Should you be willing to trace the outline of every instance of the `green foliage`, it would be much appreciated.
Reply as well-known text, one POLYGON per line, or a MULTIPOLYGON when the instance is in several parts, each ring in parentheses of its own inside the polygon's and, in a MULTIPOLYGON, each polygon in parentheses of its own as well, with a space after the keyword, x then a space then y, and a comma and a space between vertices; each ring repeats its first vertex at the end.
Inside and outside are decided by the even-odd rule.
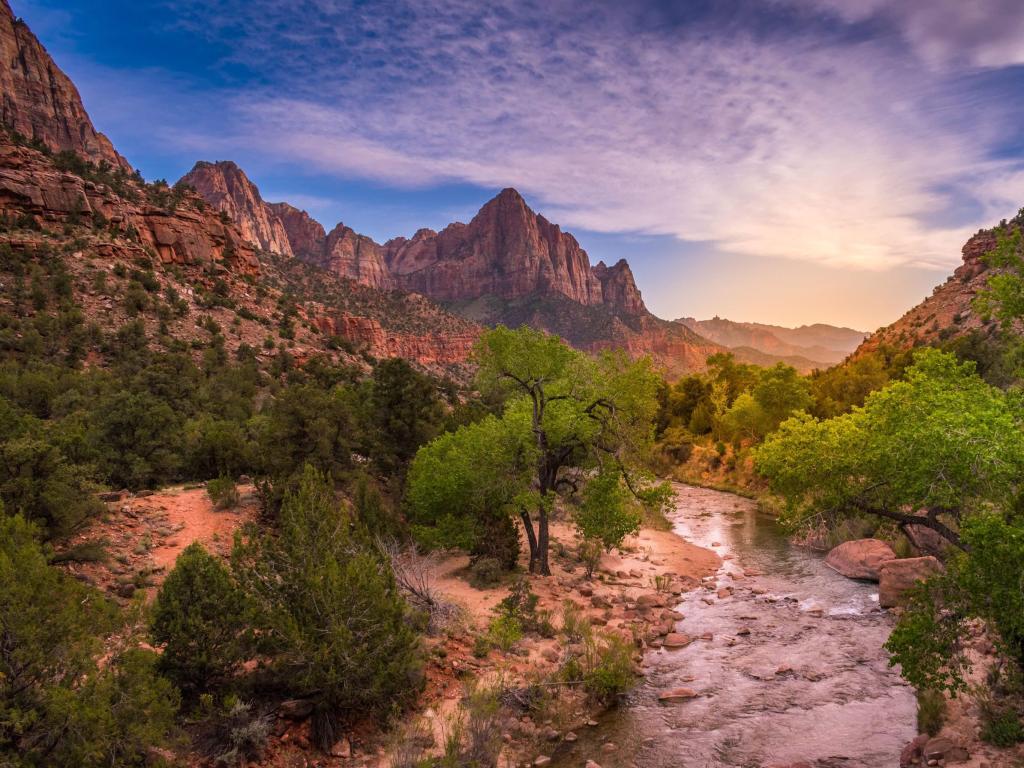
POLYGON ((374 368, 370 398, 370 432, 372 436, 372 454, 384 472, 403 472, 420 447, 438 434, 444 414, 435 384, 426 376, 418 372, 403 358, 393 358, 381 362, 374 368))
POLYGON ((104 399, 95 411, 93 428, 90 438, 91 446, 105 474, 114 485, 137 489, 156 486, 171 480, 179 464, 179 459, 173 447, 181 427, 180 418, 167 402, 146 391, 140 392, 119 391, 104 399))
POLYGON ((0 634, 3 638, 3 651, 0 655, 0 762, 17 759, 17 765, 143 766, 147 747, 165 743, 171 734, 178 695, 169 683, 155 674, 155 654, 138 649, 118 653, 98 667, 104 636, 117 628, 117 610, 96 591, 81 584, 49 565, 30 525, 20 516, 0 518, 0 634))
POLYGON ((640 528, 642 517, 639 507, 625 486, 620 472, 602 471, 591 480, 583 490, 581 503, 575 514, 575 523, 580 534, 585 538, 599 540, 607 551, 620 545, 626 536, 637 532, 640 528))
POLYGON ((185 690, 191 693, 215 690, 229 683, 247 654, 249 616, 245 595, 238 588, 225 566, 198 543, 193 543, 184 550, 159 591, 153 609, 151 629, 154 642, 163 646, 160 669, 185 690))
POLYGON ((240 501, 240 496, 234 481, 230 476, 222 476, 207 482, 206 489, 209 497, 213 503, 215 509, 222 510, 232 508, 238 505, 240 501))
POLYGON ((964 515, 994 506, 1008 508, 1012 503, 1024 461, 1024 438, 1005 394, 981 381, 969 364, 958 363, 952 355, 932 350, 920 350, 905 379, 869 395, 863 407, 824 422, 806 415, 788 420, 756 451, 756 465, 787 503, 785 519, 795 527, 822 522, 834 525, 847 516, 868 512, 905 522, 904 508, 932 510, 947 520, 939 532, 956 542, 955 523, 964 515))
POLYGON ((1015 320, 1024 317, 1024 237, 1019 226, 1020 215, 1013 225, 1001 227, 996 233, 997 241, 996 246, 984 256, 986 264, 996 271, 988 277, 986 289, 978 293, 975 299, 975 307, 986 317, 996 317, 1006 330, 1011 328, 1015 320))
POLYGON ((506 570, 498 559, 488 557, 480 557, 470 565, 469 578, 471 585, 478 589, 484 589, 493 587, 500 583, 506 570))
POLYGON ((926 733, 935 737, 940 731, 945 720, 946 708, 946 700, 942 691, 924 689, 917 692, 917 727, 919 733, 926 733))
POLYGON ((490 644, 499 649, 504 653, 509 653, 522 638, 523 630, 521 623, 515 616, 503 614, 493 618, 489 624, 487 637, 490 644))
POLYGON ((241 583, 257 607, 257 630, 271 655, 270 668, 280 686, 293 695, 313 698, 316 703, 315 735, 319 744, 329 746, 336 738, 338 722, 407 703, 420 688, 419 641, 408 622, 407 611, 387 564, 382 562, 376 552, 361 544, 350 532, 351 519, 342 510, 323 474, 307 465, 297 489, 285 496, 280 513, 279 530, 274 534, 256 535, 248 541, 237 540, 233 561, 241 583))
POLYGON ((584 688, 594 698, 603 702, 610 702, 630 688, 635 680, 633 660, 633 648, 619 636, 611 633, 596 637, 590 635, 585 641, 585 649, 582 663, 584 688))

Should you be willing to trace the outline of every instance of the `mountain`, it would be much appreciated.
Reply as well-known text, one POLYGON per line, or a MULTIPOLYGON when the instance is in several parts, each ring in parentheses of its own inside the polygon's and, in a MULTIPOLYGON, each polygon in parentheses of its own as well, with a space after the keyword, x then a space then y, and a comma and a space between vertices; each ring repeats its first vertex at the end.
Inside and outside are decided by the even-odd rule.
POLYGON ((996 331, 996 322, 985 323, 973 308, 973 301, 978 291, 984 288, 992 272, 983 261, 983 256, 996 245, 998 232, 1004 227, 1020 226, 1022 222, 1016 220, 995 228, 978 232, 966 242, 961 251, 963 262, 945 282, 936 287, 930 295, 895 322, 872 333, 858 348, 855 354, 859 355, 873 351, 883 346, 905 349, 923 345, 931 345, 961 337, 977 330, 989 335, 996 331))
POLYGON ((95 163, 105 162, 116 168, 132 171, 131 165, 114 149, 109 139, 95 129, 82 103, 78 90, 71 81, 56 65, 46 50, 24 22, 15 18, 7 0, 0 0, 0 51, 3 55, 4 66, 0 68, 0 93, 4 94, 0 107, 0 123, 30 140, 34 140, 55 152, 72 151, 95 163))
POLYGON ((388 290, 396 287, 385 264, 384 247, 340 223, 329 233, 307 213, 287 203, 268 203, 264 201, 257 187, 233 161, 198 162, 179 182, 193 187, 208 203, 224 213, 246 234, 251 243, 262 250, 287 256, 296 256, 336 275, 373 288, 388 290))
MULTIPOLYGON (((306 213, 286 203, 265 203, 257 188, 233 162, 199 163, 180 181, 191 186, 249 236, 253 246, 310 264, 341 278, 381 291, 408 291, 436 301, 477 324, 518 326, 524 323, 557 334, 579 348, 590 351, 621 347, 635 355, 649 354, 670 373, 679 374, 703 368, 707 356, 723 349, 686 327, 657 318, 647 310, 628 263, 623 259, 610 267, 601 262, 593 266, 575 238, 531 210, 517 190, 505 189, 484 205, 468 224, 454 222, 439 232, 422 228, 410 238, 395 238, 382 245, 340 223, 329 233, 306 213), (282 231, 288 242, 279 242, 282 231)), ((350 331, 359 324, 342 325, 350 331)))
MULTIPOLYGON (((700 321, 693 318, 682 318, 677 321, 710 340, 733 349, 739 357, 758 358, 758 352, 763 360, 767 356, 782 358, 799 369, 808 370, 818 367, 825 367, 842 361, 864 340, 867 334, 853 329, 822 324, 806 325, 794 328, 759 323, 737 322, 717 317, 700 321)), ((746 362, 757 362, 755 358, 746 362)))
POLYGON ((535 295, 560 295, 585 306, 605 305, 618 312, 640 314, 646 310, 625 261, 610 270, 602 264, 597 272, 591 267, 589 258, 574 237, 531 210, 517 190, 508 188, 484 205, 468 224, 453 223, 440 232, 422 229, 410 239, 396 238, 385 243, 387 265, 398 286, 447 302, 472 300, 486 295, 512 301, 535 295), (605 295, 605 284, 609 285, 609 295, 605 295))

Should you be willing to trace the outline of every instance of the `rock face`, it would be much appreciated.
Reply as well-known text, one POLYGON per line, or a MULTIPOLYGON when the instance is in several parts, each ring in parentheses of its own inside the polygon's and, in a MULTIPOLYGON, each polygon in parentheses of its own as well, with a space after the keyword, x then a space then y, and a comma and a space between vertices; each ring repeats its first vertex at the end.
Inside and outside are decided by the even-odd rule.
POLYGON ((855 350, 864 340, 867 334, 853 329, 820 324, 809 325, 793 328, 750 322, 738 322, 718 317, 703 321, 689 317, 676 320, 712 341, 737 350, 751 349, 764 354, 790 359, 795 366, 800 368, 798 361, 803 358, 814 367, 826 367, 840 362, 855 350))
POLYGON ((71 150, 96 163, 106 161, 112 166, 132 171, 130 164, 116 152, 108 138, 96 130, 84 108, 77 88, 57 65, 25 23, 15 18, 7 0, 0 0, 0 55, 4 64, 0 69, 0 122, 31 139, 37 139, 54 151, 71 150))
POLYGON ((138 243, 117 247, 137 249, 140 256, 146 256, 145 246, 150 246, 163 264, 202 267, 210 273, 227 272, 254 276, 260 273, 259 263, 253 250, 235 226, 223 224, 211 209, 199 210, 197 198, 192 198, 171 211, 140 200, 130 200, 119 196, 106 186, 58 170, 48 158, 36 150, 14 145, 4 137, 0 142, 0 213, 14 217, 27 213, 40 222, 66 222, 72 217, 91 217, 96 213, 122 233, 134 232, 138 243))
POLYGON ((311 258, 319 256, 323 252, 326 239, 326 233, 323 226, 307 213, 285 202, 280 203, 267 203, 270 212, 279 219, 284 229, 293 254, 301 258, 311 258))
POLYGON ((385 265, 383 248, 370 238, 355 232, 350 228, 340 223, 327 235, 321 256, 310 258, 318 265, 340 276, 351 279, 361 284, 380 289, 389 289, 394 287, 394 283, 385 265))
POLYGON ((624 259, 620 259, 615 265, 609 268, 602 261, 593 267, 593 272, 601 283, 603 303, 627 314, 634 315, 640 315, 647 312, 639 290, 636 285, 632 272, 628 264, 624 259))
POLYGON ((895 607, 900 605, 904 602, 905 592, 917 583, 944 571, 943 565, 934 557, 928 556, 914 558, 893 559, 879 565, 879 603, 881 607, 895 607))
POLYGON ((457 301, 485 296, 512 299, 538 294, 557 293, 585 306, 604 303, 601 281, 591 268, 589 259, 574 237, 532 211, 517 190, 507 188, 486 204, 468 224, 454 223, 439 233, 421 229, 410 241, 400 237, 385 244, 387 265, 399 286, 441 301, 457 301))
POLYGON ((878 569, 881 563, 895 559, 896 555, 888 544, 878 539, 861 539, 844 542, 831 550, 825 560, 826 564, 847 578, 875 581, 879 580, 878 569))
POLYGON ((401 357, 414 360, 424 365, 446 365, 465 362, 469 357, 481 329, 465 328, 453 331, 442 329, 426 333, 408 333, 387 331, 378 319, 347 314, 316 318, 316 325, 327 336, 336 336, 344 339, 356 346, 365 346, 370 353, 379 358, 401 357))
POLYGON ((217 209, 226 213, 237 226, 245 239, 263 250, 291 256, 293 252, 288 235, 280 217, 263 200, 257 188, 233 161, 219 161, 215 163, 200 161, 180 180, 194 187, 203 198, 217 209))
MULTIPOLYGON (((986 323, 974 309, 973 301, 978 292, 984 288, 991 273, 982 257, 996 245, 999 228, 979 232, 966 242, 962 250, 963 262, 945 282, 934 289, 932 295, 906 313, 894 323, 875 332, 857 348, 855 357, 874 351, 883 346, 905 349, 960 337, 976 331, 989 336, 998 330, 995 321, 986 323)), ((1006 227, 1020 227, 1022 222, 1014 219, 1006 227)))

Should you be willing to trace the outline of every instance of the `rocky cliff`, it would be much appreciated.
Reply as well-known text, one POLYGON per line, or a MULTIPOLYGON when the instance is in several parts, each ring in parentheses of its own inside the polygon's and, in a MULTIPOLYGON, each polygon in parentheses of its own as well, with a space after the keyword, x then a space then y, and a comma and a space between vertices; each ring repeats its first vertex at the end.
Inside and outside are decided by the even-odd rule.
POLYGON ((591 268, 587 254, 573 237, 531 210, 516 189, 505 189, 485 205, 468 224, 454 223, 438 233, 421 229, 410 241, 400 237, 385 244, 386 263, 397 285, 442 301, 457 301, 487 296, 503 299, 517 299, 536 294, 559 294, 585 306, 604 303, 601 281, 591 268))
MULTIPOLYGON (((253 249, 236 226, 223 224, 216 213, 202 205, 199 197, 184 197, 171 206, 166 204, 166 189, 125 182, 118 193, 99 171, 91 171, 84 176, 61 169, 54 159, 35 149, 17 145, 7 133, 0 135, 0 216, 45 230, 89 222, 106 234, 106 243, 97 243, 97 248, 108 254, 147 256, 147 251, 156 255, 162 264, 169 266, 196 267, 210 274, 228 273, 253 277, 259 274, 260 266, 253 249)), ((12 242, 16 239, 9 234, 5 240, 12 242)))
POLYGON ((295 207, 285 202, 280 203, 267 203, 268 210, 279 219, 285 231, 292 253, 301 258, 310 258, 318 256, 323 253, 326 234, 324 227, 306 212, 295 207))
POLYGON ((233 161, 219 161, 215 163, 200 161, 180 181, 192 186, 207 202, 226 214, 240 230, 247 241, 264 250, 291 256, 293 252, 288 235, 280 217, 263 201, 258 189, 233 161))
POLYGON ((0 55, 4 64, 0 69, 0 120, 4 125, 29 139, 34 139, 56 152, 71 150, 95 163, 105 161, 112 166, 132 171, 130 164, 116 152, 107 137, 96 131, 83 105, 77 88, 54 62, 46 50, 24 22, 15 18, 7 0, 0 0, 0 55))
POLYGON ((854 354, 858 355, 886 346, 904 349, 947 341, 978 330, 990 335, 997 329, 994 322, 986 323, 973 308, 973 301, 978 292, 984 288, 991 272, 982 259, 996 244, 998 229, 982 230, 968 240, 962 249, 963 262, 945 282, 935 288, 931 295, 892 324, 880 329, 867 338, 854 354))

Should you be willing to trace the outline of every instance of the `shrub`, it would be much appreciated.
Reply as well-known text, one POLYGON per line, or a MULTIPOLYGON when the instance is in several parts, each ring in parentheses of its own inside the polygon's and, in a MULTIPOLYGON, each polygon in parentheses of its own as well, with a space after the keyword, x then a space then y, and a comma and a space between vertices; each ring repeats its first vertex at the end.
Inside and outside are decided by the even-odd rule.
POLYGON ((597 568, 604 550, 602 543, 598 540, 594 539, 584 539, 579 543, 578 554, 579 558, 584 565, 587 579, 592 579, 597 568))
POLYGON ((583 613, 578 604, 571 600, 565 600, 563 603, 562 620, 562 632, 568 642, 573 643, 582 641, 589 632, 590 628, 589 620, 583 613))
POLYGON ((632 685, 635 678, 632 656, 633 651, 632 646, 616 635, 608 634, 596 638, 592 638, 586 643, 583 664, 583 684, 587 692, 597 700, 607 702, 628 690, 632 685))
POLYGON ((106 634, 117 627, 118 612, 99 592, 74 580, 49 565, 35 537, 37 531, 20 516, 0 517, 0 625, 3 629, 3 651, 0 655, 0 765, 70 765, 94 768, 111 765, 140 766, 145 763, 147 747, 165 744, 171 735, 178 697, 170 683, 155 673, 155 654, 137 648, 112 655, 100 669, 97 664, 106 634))
POLYGON ((932 736, 937 735, 941 729, 945 719, 946 705, 944 694, 940 691, 925 689, 917 692, 917 725, 919 733, 926 733, 932 736))
POLYGON ((279 686, 290 694, 314 699, 314 739, 325 749, 337 740, 339 722, 391 710, 411 701, 422 686, 419 639, 408 623, 408 611, 388 565, 374 552, 354 538, 350 530, 351 519, 342 510, 323 475, 307 465, 296 490, 285 495, 281 508, 279 531, 237 542, 233 556, 235 569, 248 593, 252 595, 258 610, 257 627, 272 658, 269 667, 279 686))
POLYGON ((504 575, 504 571, 499 561, 490 557, 480 557, 470 567, 469 578, 471 585, 478 589, 483 589, 493 587, 500 583, 504 575))
POLYGON ((203 713, 196 737, 196 745, 202 753, 211 758, 217 766, 240 766, 259 761, 267 745, 273 720, 273 716, 255 709, 250 703, 243 702, 232 696, 228 698, 220 709, 203 713))
POLYGON ((488 630, 488 638, 491 644, 500 649, 503 653, 507 653, 522 639, 523 629, 518 619, 509 615, 498 615, 490 622, 488 630))
POLYGON ((214 505, 215 509, 220 510, 232 508, 238 505, 240 501, 239 493, 233 479, 227 476, 221 476, 221 477, 208 481, 206 487, 207 493, 214 505))
POLYGON ((151 629, 154 641, 164 647, 159 667, 185 690, 191 693, 214 690, 228 682, 244 658, 247 640, 246 631, 249 619, 245 598, 220 560, 210 554, 198 543, 192 543, 181 553, 174 568, 168 575, 155 600, 151 629))

